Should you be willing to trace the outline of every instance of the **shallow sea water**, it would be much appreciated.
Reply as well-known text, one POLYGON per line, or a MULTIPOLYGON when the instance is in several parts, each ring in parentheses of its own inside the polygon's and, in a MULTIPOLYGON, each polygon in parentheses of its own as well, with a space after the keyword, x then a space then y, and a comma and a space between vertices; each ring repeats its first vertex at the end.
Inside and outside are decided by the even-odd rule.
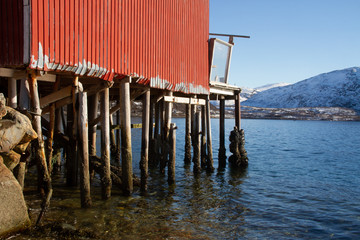
MULTIPOLYGON (((99 182, 94 182, 92 186, 93 207, 89 209, 80 209, 79 189, 64 188, 64 180, 62 176, 54 177, 54 193, 50 208, 43 220, 44 226, 56 226, 64 223, 82 234, 69 236, 62 231, 57 232, 56 228, 43 228, 12 236, 11 239, 68 239, 72 238, 89 239, 333 239, 360 239, 360 122, 287 121, 283 120, 242 120, 242 126, 246 135, 246 148, 249 159, 249 167, 242 171, 234 170, 228 167, 223 171, 216 170, 211 174, 203 172, 196 178, 192 172, 192 166, 184 166, 184 119, 172 119, 178 126, 177 135, 176 186, 168 186, 166 174, 161 176, 156 169, 150 171, 148 192, 147 196, 141 196, 137 187, 132 197, 121 197, 121 190, 114 189, 112 199, 105 201, 101 200, 99 182)), ((141 129, 132 129, 134 171, 139 177, 139 169, 141 129)), ((33 219, 38 215, 40 204, 34 187, 29 185, 26 189, 26 196, 33 219)), ((217 168, 218 130, 218 119, 212 119, 214 164, 217 168)), ((228 136, 234 125, 234 119, 226 119, 226 135, 228 136)), ((229 143, 226 138, 227 151, 229 143)), ((139 118, 132 121, 138 122, 139 118)))

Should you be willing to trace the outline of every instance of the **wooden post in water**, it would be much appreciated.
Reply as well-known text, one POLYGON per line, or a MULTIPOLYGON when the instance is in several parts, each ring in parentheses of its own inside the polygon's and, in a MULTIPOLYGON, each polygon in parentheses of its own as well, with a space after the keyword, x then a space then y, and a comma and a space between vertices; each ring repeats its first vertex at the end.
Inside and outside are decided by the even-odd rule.
POLYGON ((8 95, 9 101, 8 103, 9 107, 13 108, 17 108, 17 80, 14 78, 8 78, 8 95))
POLYGON ((159 147, 159 155, 160 165, 159 163, 160 169, 160 173, 164 174, 165 172, 165 167, 164 163, 166 160, 164 159, 165 149, 165 112, 165 102, 163 98, 160 102, 160 117, 159 115, 160 122, 159 127, 160 125, 160 132, 158 145, 159 147))
POLYGON ((201 168, 204 169, 207 167, 206 157, 207 159, 206 152, 206 128, 205 109, 205 105, 201 106, 201 115, 203 116, 201 119, 201 168))
POLYGON ((219 168, 221 169, 225 167, 226 167, 226 157, 225 138, 225 101, 224 97, 221 97, 220 102, 220 122, 219 126, 220 140, 219 138, 220 145, 218 158, 219 160, 219 168))
POLYGON ((239 131, 241 128, 241 112, 240 95, 240 91, 239 91, 235 93, 235 125, 239 131))
POLYGON ((81 154, 80 175, 80 179, 81 201, 81 206, 84 208, 90 207, 92 203, 90 193, 90 183, 89 162, 88 139, 88 121, 87 98, 87 92, 79 92, 79 121, 80 143, 81 154))
POLYGON ((210 100, 209 96, 207 96, 206 101, 206 118, 207 142, 207 150, 208 154, 207 159, 207 169, 208 171, 212 171, 214 170, 213 163, 213 156, 212 145, 211 126, 210 106, 210 100))
POLYGON ((146 192, 147 190, 148 167, 149 149, 149 133, 150 111, 150 90, 148 89, 145 93, 143 97, 143 103, 142 108, 143 106, 142 117, 142 132, 141 153, 141 159, 140 163, 141 175, 141 192, 146 192))
POLYGON ((121 112, 122 110, 121 119, 121 142, 122 146, 121 150, 122 160, 122 171, 123 193, 125 195, 131 195, 133 191, 133 184, 132 157, 131 134, 131 116, 130 93, 130 85, 129 80, 120 82, 120 94, 121 112))
POLYGON ((154 144, 153 149, 154 153, 152 157, 151 155, 151 162, 153 167, 157 166, 159 159, 159 147, 160 137, 159 133, 160 127, 160 102, 156 102, 155 105, 155 119, 154 138, 154 144))
MULTIPOLYGON (((161 173, 165 173, 166 163, 167 165, 169 154, 169 147, 170 149, 169 142, 169 135, 170 127, 172 116, 172 103, 170 102, 165 102, 163 99, 163 103, 165 106, 165 111, 163 125, 163 132, 162 151, 162 160, 160 164, 160 169, 161 173)), ((168 96, 173 96, 173 93, 169 91, 168 96)))
POLYGON ((38 136, 36 143, 37 146, 36 155, 38 170, 39 189, 44 201, 43 202, 44 209, 47 206, 52 194, 52 187, 50 175, 49 175, 47 163, 45 155, 45 150, 42 132, 41 121, 41 113, 40 102, 39 98, 37 81, 36 76, 32 74, 29 79, 29 85, 32 103, 33 111, 35 113, 33 121, 33 127, 36 132, 38 136), (49 199, 49 201, 46 200, 49 199))
MULTIPOLYGON (((88 106, 88 112, 89 122, 90 122, 97 118, 98 114, 98 110, 99 100, 98 102, 99 97, 99 93, 96 93, 96 94, 89 97, 88 106)), ((95 156, 96 154, 96 133, 97 125, 95 124, 94 126, 89 128, 89 155, 91 156, 95 156)))
POLYGON ((176 156, 176 125, 177 124, 171 123, 169 136, 170 150, 169 154, 168 171, 168 182, 170 185, 175 183, 175 174, 176 156))
POLYGON ((193 137, 194 135, 194 143, 193 145, 194 149, 194 153, 193 160, 194 166, 193 168, 194 174, 197 174, 201 172, 200 161, 200 128, 201 116, 201 112, 199 111, 195 113, 194 130, 193 137))
POLYGON ((110 108, 109 103, 109 88, 105 88, 105 90, 100 94, 101 98, 101 109, 100 109, 102 117, 101 122, 101 154, 103 177, 101 178, 102 194, 102 199, 109 199, 111 195, 111 182, 110 159, 110 131, 109 112, 110 108))
POLYGON ((190 164, 191 162, 191 106, 190 104, 186 104, 186 108, 185 112, 186 116, 185 123, 185 156, 184 160, 185 164, 190 164))

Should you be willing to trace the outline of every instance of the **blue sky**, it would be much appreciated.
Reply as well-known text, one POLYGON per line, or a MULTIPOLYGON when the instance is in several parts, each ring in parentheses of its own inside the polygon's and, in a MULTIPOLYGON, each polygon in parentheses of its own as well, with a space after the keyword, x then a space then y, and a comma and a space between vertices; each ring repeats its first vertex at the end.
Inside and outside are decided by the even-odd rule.
POLYGON ((325 72, 356 66, 360 66, 360 0, 210 0, 210 32, 217 33, 226 33, 244 35, 250 35, 251 39, 236 38, 231 64, 229 84, 246 87, 257 87, 268 84, 281 82, 294 83, 325 72))

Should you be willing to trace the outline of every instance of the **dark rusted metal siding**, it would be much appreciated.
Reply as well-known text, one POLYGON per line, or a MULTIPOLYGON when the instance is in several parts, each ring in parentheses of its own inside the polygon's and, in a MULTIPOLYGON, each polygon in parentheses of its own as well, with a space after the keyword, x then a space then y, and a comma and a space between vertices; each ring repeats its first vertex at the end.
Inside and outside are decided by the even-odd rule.
POLYGON ((24 33, 24 16, 26 16, 24 13, 24 0, 0 0, 0 45, 0 66, 6 66, 15 67, 24 65, 28 60, 28 53, 25 57, 27 58, 24 62, 24 48, 25 44, 24 42, 24 38, 29 37, 28 34, 24 33))
POLYGON ((209 17, 209 0, 128 0, 124 1, 114 0, 31 0, 31 55, 30 68, 44 70, 72 71, 77 74, 92 76, 111 81, 115 77, 120 77, 127 75, 137 77, 139 83, 148 84, 152 87, 166 89, 188 93, 208 93, 209 88, 208 55, 209 17))

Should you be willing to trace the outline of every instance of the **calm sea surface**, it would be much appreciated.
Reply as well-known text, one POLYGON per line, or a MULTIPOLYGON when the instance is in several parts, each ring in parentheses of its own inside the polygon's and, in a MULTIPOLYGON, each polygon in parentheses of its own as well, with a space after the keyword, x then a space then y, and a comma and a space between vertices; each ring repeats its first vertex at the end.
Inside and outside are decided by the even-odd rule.
MULTIPOLYGON (((114 190, 112 198, 107 201, 100 200, 100 188, 95 186, 92 190, 94 207, 87 210, 80 209, 79 191, 75 189, 60 189, 64 181, 60 176, 56 181, 51 207, 44 220, 44 224, 61 222, 90 233, 88 238, 115 239, 300 239, 360 239, 360 122, 287 121, 275 120, 243 120, 242 125, 246 135, 246 147, 249 159, 249 167, 244 172, 234 171, 227 167, 225 171, 216 171, 212 174, 203 173, 197 177, 192 174, 192 167, 184 167, 184 119, 172 119, 178 126, 177 135, 176 186, 170 188, 167 183, 167 176, 160 175, 157 170, 150 171, 148 196, 140 196, 138 188, 131 198, 122 197, 120 191, 114 190)), ((134 172, 139 176, 138 164, 140 156, 141 129, 133 129, 134 172)), ((215 168, 217 166, 218 132, 218 119, 212 119, 215 168)), ((47 235, 56 238, 52 233, 33 232, 29 234, 18 235, 14 238, 43 238, 47 235)), ((28 198, 33 215, 37 215, 39 202, 31 194, 28 198)), ((234 119, 226 119, 226 134, 227 138, 234 125, 234 119)), ((133 119, 134 123, 140 119, 133 119)))

